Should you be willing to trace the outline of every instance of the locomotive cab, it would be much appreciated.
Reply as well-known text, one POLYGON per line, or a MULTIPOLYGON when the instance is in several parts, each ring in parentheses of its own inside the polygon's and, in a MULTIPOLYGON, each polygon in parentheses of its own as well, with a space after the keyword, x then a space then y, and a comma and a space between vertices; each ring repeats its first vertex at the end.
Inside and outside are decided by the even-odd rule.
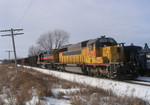
MULTIPOLYGON (((124 75, 128 74, 124 68, 125 68, 124 63, 123 65, 124 59, 124 50, 122 46, 116 46, 118 45, 116 41, 112 38, 107 37, 103 36, 100 38, 96 38, 98 39, 91 40, 87 43, 88 47, 87 56, 88 54, 87 59, 88 57, 87 63, 94 64, 92 65, 97 64, 98 72, 102 75, 106 76, 110 78, 116 78, 120 77, 120 74, 118 73, 122 73, 122 75, 124 75)), ((94 69, 93 70, 94 72, 94 69)))
POLYGON ((89 59, 91 59, 91 60, 88 61, 91 63, 92 63, 92 55, 93 56, 96 58, 95 63, 103 64, 104 63, 108 63, 106 64, 113 62, 122 62, 123 60, 123 47, 117 46, 117 42, 112 38, 107 37, 107 39, 105 36, 101 36, 103 37, 97 39, 91 40, 87 43, 88 47, 89 47, 88 52, 87 54, 89 59))
POLYGON ((108 38, 102 37, 102 39, 100 39, 100 42, 98 48, 102 50, 102 56, 107 58, 107 63, 116 62, 121 62, 123 59, 122 55, 123 57, 123 51, 122 47, 118 46, 117 47, 117 42, 112 38, 108 38))

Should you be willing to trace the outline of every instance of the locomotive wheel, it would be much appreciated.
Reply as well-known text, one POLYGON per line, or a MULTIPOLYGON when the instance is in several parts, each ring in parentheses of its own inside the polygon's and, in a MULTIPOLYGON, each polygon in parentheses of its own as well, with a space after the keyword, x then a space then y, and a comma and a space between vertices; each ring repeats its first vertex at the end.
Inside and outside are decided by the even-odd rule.
POLYGON ((57 65, 54 65, 54 70, 58 70, 57 65))
POLYGON ((65 72, 65 68, 62 64, 60 67, 60 71, 65 72))
POLYGON ((49 63, 47 66, 47 69, 49 69, 49 63))
POLYGON ((144 76, 145 72, 143 69, 139 71, 139 74, 142 76, 144 76))
POLYGON ((95 75, 91 72, 91 68, 89 67, 87 67, 88 70, 87 71, 89 76, 93 76, 95 75))
POLYGON ((48 69, 48 65, 46 64, 45 63, 45 68, 48 69))
POLYGON ((139 69, 137 67, 135 70, 135 73, 131 74, 133 75, 133 78, 138 78, 139 74, 139 69))
POLYGON ((101 74, 98 67, 97 69, 97 74, 95 74, 99 77, 101 77, 101 74))
POLYGON ((87 75, 88 73, 87 68, 84 64, 82 67, 82 71, 84 75, 87 75))
POLYGON ((57 65, 57 66, 56 70, 61 71, 60 66, 61 65, 57 65))
POLYGON ((49 67, 52 71, 54 68, 54 64, 52 62, 49 66, 49 67))

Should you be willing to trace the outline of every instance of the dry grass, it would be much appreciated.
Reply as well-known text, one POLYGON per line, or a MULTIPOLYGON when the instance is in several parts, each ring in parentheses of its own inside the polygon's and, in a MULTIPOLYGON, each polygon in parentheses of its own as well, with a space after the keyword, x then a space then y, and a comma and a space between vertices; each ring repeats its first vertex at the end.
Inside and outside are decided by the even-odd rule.
POLYGON ((0 105, 4 105, 4 101, 0 98, 0 105))
MULTIPOLYGON (((3 87, 7 88, 10 90, 6 91, 7 97, 9 99, 11 98, 12 100, 9 100, 9 104, 10 102, 11 104, 13 100, 14 101, 14 96, 16 100, 16 105, 24 105, 25 103, 26 102, 31 100, 33 96, 38 96, 40 100, 43 100, 43 96, 48 96, 55 97, 52 92, 52 89, 57 88, 69 89, 72 88, 81 88, 79 89, 81 90, 70 93, 59 92, 59 93, 56 98, 61 99, 67 99, 63 97, 65 95, 71 96, 68 98, 71 102, 71 104, 76 105, 103 105, 105 104, 110 105, 114 104, 115 105, 146 105, 146 102, 141 99, 137 98, 129 97, 119 97, 115 95, 110 91, 106 91, 102 89, 96 88, 82 84, 77 83, 68 81, 61 79, 35 71, 31 69, 27 69, 22 67, 19 67, 19 71, 17 75, 16 74, 15 70, 13 65, 7 66, 9 65, 2 65, 4 66, 0 66, 0 92, 2 95, 3 91, 3 87)), ((0 105, 3 105, 4 103, 2 99, 0 99, 0 105)), ((38 105, 40 105, 40 101, 37 104, 38 105)))
MULTIPOLYGON (((9 91, 5 91, 5 95, 6 94, 8 99, 11 98, 12 100, 9 100, 9 103, 11 103, 11 101, 13 101, 13 97, 15 97, 17 105, 24 105, 25 103, 26 102, 31 100, 34 95, 36 95, 40 98, 38 99, 42 99, 43 96, 54 96, 51 90, 53 89, 51 88, 58 88, 60 87, 65 89, 72 88, 78 85, 77 83, 70 82, 63 80, 57 78, 49 75, 43 74, 39 72, 35 71, 31 69, 27 69, 22 67, 19 67, 19 71, 17 75, 14 69, 13 65, 7 66, 9 65, 2 65, 4 66, 0 66, 0 92, 2 95, 3 91, 3 86, 5 86, 5 88, 9 88, 9 91)), ((63 98, 63 95, 66 95, 62 92, 60 92, 57 98, 63 98)))
POLYGON ((101 89, 90 87, 90 90, 89 88, 79 91, 70 95, 73 97, 71 97, 71 101, 72 103, 70 104, 77 105, 147 105, 149 104, 145 101, 141 99, 133 97, 129 97, 125 96, 123 97, 119 97, 113 94, 111 93, 113 92, 108 91, 110 92, 101 89))

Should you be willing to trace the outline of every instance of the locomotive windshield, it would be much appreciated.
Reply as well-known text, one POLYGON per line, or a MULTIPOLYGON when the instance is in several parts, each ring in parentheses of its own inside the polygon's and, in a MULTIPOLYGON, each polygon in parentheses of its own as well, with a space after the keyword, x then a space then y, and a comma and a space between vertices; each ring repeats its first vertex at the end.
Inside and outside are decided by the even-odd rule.
POLYGON ((106 42, 107 42, 107 39, 100 39, 100 41, 101 43, 106 42))
POLYGON ((108 38, 103 38, 101 39, 100 40, 100 47, 111 46, 116 46, 117 44, 117 43, 114 39, 108 38))

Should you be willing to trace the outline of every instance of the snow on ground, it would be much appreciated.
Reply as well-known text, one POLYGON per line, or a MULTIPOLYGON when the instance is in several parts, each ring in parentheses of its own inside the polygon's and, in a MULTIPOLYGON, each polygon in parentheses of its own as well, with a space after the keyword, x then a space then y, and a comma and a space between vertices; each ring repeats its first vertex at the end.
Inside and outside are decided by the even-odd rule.
POLYGON ((3 87, 3 91, 2 89, 3 93, 4 94, 0 94, 0 97, 6 105, 15 105, 15 102, 16 100, 13 96, 10 98, 7 97, 7 94, 10 93, 9 89, 7 89, 4 85, 3 87))
POLYGON ((62 99, 52 98, 48 97, 44 97, 45 100, 41 101, 41 104, 44 105, 71 105, 70 102, 70 101, 62 99))
MULTIPOLYGON (((67 99, 71 97, 67 96, 62 96, 65 98, 63 99, 59 99, 58 96, 60 92, 66 93, 75 92, 81 89, 78 88, 64 89, 59 88, 57 89, 52 89, 52 93, 53 93, 55 97, 43 97, 43 100, 39 100, 39 98, 36 93, 36 89, 33 90, 32 92, 33 92, 32 94, 34 95, 32 99, 30 101, 26 102, 26 105, 37 105, 40 101, 41 105, 71 105, 69 100, 67 99)), ((7 98, 6 92, 3 93, 5 94, 0 94, 0 98, 4 101, 6 105, 15 105, 16 101, 17 100, 13 97, 9 98, 7 98)))
POLYGON ((145 100, 150 102, 150 87, 148 86, 142 86, 137 84, 133 84, 122 82, 111 80, 98 78, 83 76, 74 74, 70 74, 68 73, 55 71, 44 69, 32 67, 25 66, 23 67, 30 68, 31 68, 35 70, 39 71, 43 73, 52 75, 58 77, 62 79, 65 79, 71 81, 85 84, 96 87, 101 88, 107 90, 112 90, 112 92, 119 96, 132 96, 144 99, 145 100))
POLYGON ((52 92, 55 97, 58 97, 58 94, 61 92, 66 93, 70 93, 75 92, 81 90, 78 88, 74 88, 68 89, 56 88, 57 89, 52 89, 52 92))
POLYGON ((13 67, 8 67, 9 69, 13 69, 13 67))
MULTIPOLYGON (((70 102, 70 101, 62 99, 59 99, 51 97, 44 97, 43 96, 44 100, 40 100, 41 105, 71 105, 70 102)), ((38 96, 35 96, 32 98, 33 99, 28 102, 26 102, 26 105, 36 105, 39 101, 39 100, 38 96)))
MULTIPOLYGON (((43 105, 71 105, 69 100, 66 100, 70 97, 68 96, 64 96, 63 95, 64 99, 59 99, 58 96, 60 92, 66 93, 75 92, 81 89, 77 88, 66 89, 57 88, 55 88, 57 89, 52 89, 52 92, 56 98, 52 97, 43 97, 43 100, 40 100, 40 103, 43 105)), ((39 101, 39 99, 37 95, 36 95, 28 102, 26 102, 26 105, 36 105, 39 101)))

